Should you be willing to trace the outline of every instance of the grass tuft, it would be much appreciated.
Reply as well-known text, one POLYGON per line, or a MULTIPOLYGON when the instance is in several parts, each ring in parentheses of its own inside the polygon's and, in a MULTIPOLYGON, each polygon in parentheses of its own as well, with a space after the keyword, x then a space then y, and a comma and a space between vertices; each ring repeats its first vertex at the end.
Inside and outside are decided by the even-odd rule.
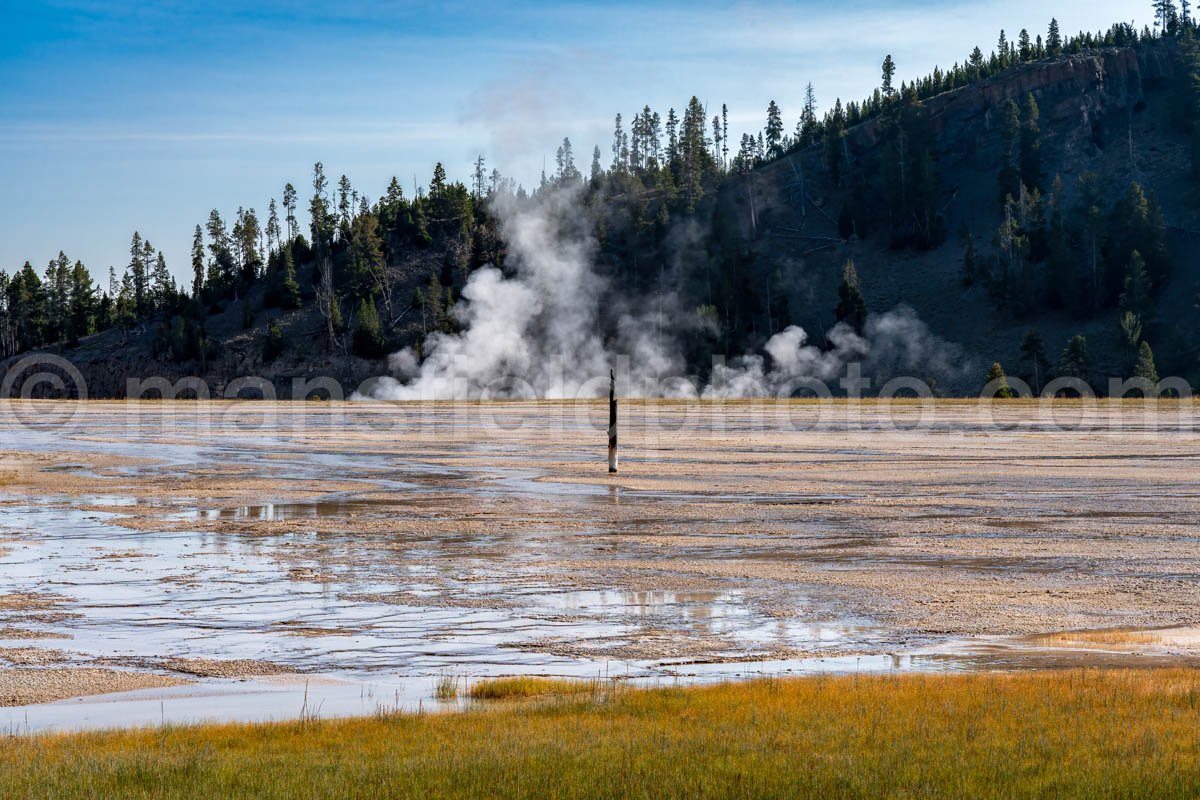
POLYGON ((1076 631, 1070 631, 1044 635, 1037 637, 1039 641, 1058 644, 1089 644, 1112 645, 1149 645, 1162 643, 1162 638, 1152 632, 1119 630, 1076 631))
POLYGON ((441 675, 438 680, 435 687, 435 698, 440 701, 445 702, 456 700, 459 693, 459 678, 448 675, 441 675))
POLYGON ((468 695, 475 700, 507 700, 556 695, 594 694, 597 687, 594 681, 573 680, 528 676, 513 676, 481 680, 471 685, 468 695))

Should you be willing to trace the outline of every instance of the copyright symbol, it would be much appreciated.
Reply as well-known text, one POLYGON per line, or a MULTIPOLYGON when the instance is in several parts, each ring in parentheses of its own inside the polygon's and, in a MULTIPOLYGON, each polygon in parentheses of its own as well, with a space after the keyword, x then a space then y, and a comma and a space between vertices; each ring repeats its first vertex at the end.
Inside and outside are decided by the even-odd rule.
POLYGON ((43 399, 76 400, 85 401, 88 396, 86 381, 80 371, 68 360, 52 354, 33 354, 20 359, 7 369, 0 385, 0 400, 6 412, 19 424, 27 428, 57 430, 70 425, 83 411, 82 404, 71 402, 46 403, 28 402, 43 399))

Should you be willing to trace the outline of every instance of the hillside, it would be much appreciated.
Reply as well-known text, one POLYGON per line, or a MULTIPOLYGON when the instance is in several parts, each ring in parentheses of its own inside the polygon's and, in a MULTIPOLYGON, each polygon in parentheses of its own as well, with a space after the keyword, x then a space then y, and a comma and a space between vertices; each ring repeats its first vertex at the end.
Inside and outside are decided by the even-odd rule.
MULTIPOLYGON (((784 270, 793 320, 812 331, 831 327, 842 262, 854 259, 869 309, 879 312, 907 303, 941 337, 960 344, 978 368, 979 381, 995 359, 1017 370, 1021 338, 1031 327, 1042 334, 1053 359, 1075 334, 1086 335, 1098 374, 1125 375, 1117 310, 1105 309, 1086 315, 1051 310, 1024 317, 999 307, 984 285, 962 285, 964 245, 958 232, 968 229, 981 253, 989 251, 1003 218, 997 198, 996 177, 1003 156, 998 114, 1004 101, 1033 94, 1041 111, 1042 159, 1046 174, 1062 176, 1068 205, 1077 199, 1079 177, 1090 171, 1100 178, 1105 195, 1118 196, 1134 180, 1157 195, 1165 212, 1173 270, 1146 326, 1146 338, 1154 343, 1161 374, 1182 374, 1197 382, 1197 288, 1200 283, 1200 218, 1188 136, 1181 135, 1171 121, 1173 62, 1166 48, 1112 50, 1022 66, 1010 74, 933 98, 925 104, 936 135, 936 154, 948 235, 945 243, 927 252, 892 249, 882 224, 864 238, 805 255, 825 243, 820 237, 839 238, 837 216, 851 191, 831 187, 818 147, 780 159, 726 190, 724 201, 737 209, 742 233, 755 253, 760 286, 775 268, 784 270), (748 184, 753 186, 759 211, 757 228, 750 223, 748 184)), ((880 172, 879 123, 873 120, 848 131, 849 156, 868 174, 880 172)))
MULTIPOLYGON (((995 75, 918 101, 902 94, 839 138, 796 143, 778 158, 743 160, 694 186, 683 182, 677 161, 639 171, 615 166, 584 179, 560 150, 560 182, 574 184, 571 235, 585 239, 601 290, 595 324, 609 351, 620 354, 625 310, 653 295, 670 299, 674 344, 686 358, 684 368, 706 380, 712 353, 731 358, 758 351, 789 324, 805 328, 812 343, 828 348, 845 262, 853 261, 871 318, 907 305, 955 363, 948 371, 917 363, 909 368, 947 394, 972 394, 994 360, 1014 374, 1033 376, 1021 345, 1031 330, 1044 340, 1047 371, 1053 371, 1069 339, 1084 336, 1091 359, 1084 374, 1102 390, 1108 376, 1128 377, 1139 340, 1152 345, 1160 375, 1181 375, 1199 384, 1197 291, 1200 280, 1200 205, 1192 166, 1193 140, 1180 118, 1180 45, 1153 38, 1130 47, 1107 47, 1014 65, 995 75), (1033 187, 1006 209, 1000 190, 1019 122, 1022 154, 1031 113, 1039 160, 1033 187), (1135 182, 1148 197, 1161 253, 1122 232, 1124 200, 1135 182), (1145 292, 1129 292, 1126 263, 1139 246, 1148 260, 1145 292), (1141 336, 1132 341, 1118 323, 1135 303, 1141 336), (964 280, 964 257, 969 241, 980 267, 964 280), (1074 209, 1096 205, 1089 223, 1074 209)), ((233 258, 215 248, 202 303, 182 295, 174 310, 39 351, 64 355, 85 375, 91 396, 124 397, 127 378, 202 376, 217 396, 237 377, 258 376, 273 384, 277 397, 292 397, 293 381, 328 375, 348 392, 390 369, 384 354, 416 347, 434 330, 457 336, 466 323, 451 310, 484 265, 496 263, 509 278, 515 273, 502 206, 537 204, 548 190, 507 200, 447 183, 442 172, 425 194, 408 201, 394 185, 372 210, 329 217, 325 258, 298 236, 249 269, 250 282, 237 278, 233 258), (298 279, 297 310, 285 311, 269 300, 271 275, 282 275, 284 249, 298 279), (339 323, 327 323, 328 293, 321 293, 323 262, 341 291, 339 323), (381 318, 366 348, 356 334, 363 311, 381 318), (222 257, 235 277, 216 281, 222 257), (190 341, 170 346, 173 329, 190 341)), ((565 235, 548 246, 572 250, 577 242, 565 235)))

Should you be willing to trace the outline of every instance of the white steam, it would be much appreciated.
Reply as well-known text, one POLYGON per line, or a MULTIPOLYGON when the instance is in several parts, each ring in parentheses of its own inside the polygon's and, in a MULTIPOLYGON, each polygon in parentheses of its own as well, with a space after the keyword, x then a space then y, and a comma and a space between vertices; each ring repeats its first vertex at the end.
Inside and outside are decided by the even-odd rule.
POLYGON ((584 220, 572 191, 559 191, 533 203, 502 197, 492 210, 501 218, 510 275, 490 266, 472 273, 453 312, 461 330, 460 334, 433 333, 424 341, 425 360, 420 362, 410 348, 390 357, 390 367, 400 378, 381 378, 369 393, 376 399, 465 399, 512 396, 557 399, 606 393, 607 379, 616 352, 627 354, 633 372, 625 376, 639 392, 648 391, 661 375, 682 372, 683 364, 673 340, 659 335, 663 326, 637 303, 628 304, 620 316, 619 336, 606 348, 600 320, 602 303, 611 302, 608 283, 592 268, 596 242, 583 231, 584 220))
POLYGON ((847 324, 839 323, 826 334, 828 348, 821 348, 807 343, 808 335, 801 327, 792 326, 773 336, 763 347, 769 359, 759 355, 742 356, 728 365, 715 366, 709 385, 702 390, 704 398, 789 397, 799 393, 820 394, 823 386, 837 393, 849 364, 859 364, 863 378, 871 382, 860 385, 865 394, 883 389, 888 381, 897 378, 912 378, 935 390, 939 381, 958 382, 971 371, 963 365, 962 349, 935 336, 910 307, 903 305, 885 314, 869 316, 862 336, 847 324))
POLYGON ((705 325, 694 313, 682 311, 674 295, 664 290, 644 299, 619 293, 593 268, 596 245, 573 191, 559 191, 532 202, 503 197, 491 209, 499 217, 507 250, 506 273, 490 265, 472 273, 454 310, 460 333, 431 333, 423 344, 424 361, 411 348, 392 355, 388 363, 393 376, 376 379, 366 393, 376 400, 471 399, 505 397, 554 399, 603 396, 607 391, 609 369, 616 367, 624 396, 725 398, 783 396, 813 389, 816 380, 836 391, 848 364, 859 363, 877 390, 888 378, 901 375, 951 382, 962 376, 960 349, 935 337, 907 306, 869 318, 862 336, 843 323, 828 331, 826 348, 809 344, 807 332, 795 325, 773 336, 764 346, 765 355, 745 355, 727 364, 715 362, 707 386, 687 377, 680 334, 694 332, 705 325), (606 337, 603 319, 619 320, 606 337))

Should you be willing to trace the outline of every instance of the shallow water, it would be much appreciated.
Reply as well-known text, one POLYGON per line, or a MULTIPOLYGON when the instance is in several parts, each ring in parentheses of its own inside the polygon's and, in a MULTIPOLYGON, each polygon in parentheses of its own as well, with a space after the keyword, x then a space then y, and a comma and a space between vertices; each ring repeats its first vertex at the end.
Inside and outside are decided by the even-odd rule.
MULTIPOLYGON (((0 431, 10 450, 100 457, 95 465, 65 458, 49 468, 65 477, 146 486, 144 493, 89 491, 2 496, 0 583, 4 591, 61 594, 66 617, 20 625, 64 639, 0 641, 1 647, 41 646, 66 651, 68 665, 110 664, 158 671, 167 658, 255 659, 298 672, 285 678, 207 679, 188 687, 127 693, 0 710, 0 729, 29 730, 221 720, 290 719, 304 713, 328 716, 438 707, 432 696, 439 677, 521 674, 612 678, 649 684, 824 672, 961 669, 973 663, 969 645, 949 637, 897 634, 894 624, 851 607, 837 590, 782 580, 711 578, 691 587, 675 561, 771 562, 818 561, 826 568, 930 569, 1056 575, 1089 568, 1079 557, 1019 554, 1009 558, 879 552, 876 546, 891 534, 841 508, 909 494, 907 485, 842 483, 733 488, 705 480, 660 489, 554 479, 554 465, 593 457, 572 439, 596 426, 576 416, 555 417, 563 438, 541 447, 456 409, 427 409, 419 414, 363 406, 310 414, 244 404, 196 417, 185 403, 168 413, 129 414, 117 404, 87 409, 85 424, 63 429, 59 418, 0 431), (266 478, 278 490, 254 488, 252 501, 188 496, 200 469, 266 478), (608 575, 603 565, 613 551, 657 566, 631 586, 608 575), (299 499, 289 498, 293 487, 324 481, 355 485, 299 499), (565 578, 557 565, 584 557, 599 564, 565 578), (458 526, 445 526, 447 497, 464 504, 458 526), (428 530, 394 532, 388 523, 427 520, 428 530), (149 513, 137 530, 120 524, 124 514, 149 513), (696 503, 714 509, 712 521, 687 515, 696 503), (689 538, 668 550, 650 533, 689 538), (556 517, 595 523, 556 530, 556 517), (417 439, 394 449, 389 434, 415 435, 417 439), (106 469, 104 458, 147 460, 106 469)), ((1065 513, 1060 506, 1079 496, 1078 478, 1045 476, 1031 483, 946 489, 957 502, 1011 502, 1013 516, 996 518, 992 529, 1019 536, 1095 513, 1107 520, 1187 519, 1187 510, 1065 513)), ((763 468, 756 455, 776 448, 770 421, 732 414, 720 424, 720 436, 736 436, 721 466, 733 478, 763 468)), ((907 462, 878 447, 793 447, 790 458, 808 460, 818 478, 849 459, 907 462)), ((647 466, 660 459, 687 474, 699 460, 654 447, 645 422, 631 421, 647 466)), ((971 424, 938 423, 923 435, 952 448, 988 432, 971 424)), ((1109 498, 1115 504, 1154 503, 1169 493, 1121 486, 1109 498)), ((968 507, 909 516, 910 521, 972 518, 977 512, 968 507)), ((523 410, 498 415, 535 431, 551 424, 523 410)), ((930 478, 923 489, 934 499, 944 490, 930 478)), ((863 435, 874 442, 879 428, 870 424, 863 435)), ((1168 576, 1185 580, 1190 563, 1168 576)), ((1172 488, 1172 500, 1197 494, 1172 488)), ((1043 430, 1030 423, 1021 436, 1043 430)))

